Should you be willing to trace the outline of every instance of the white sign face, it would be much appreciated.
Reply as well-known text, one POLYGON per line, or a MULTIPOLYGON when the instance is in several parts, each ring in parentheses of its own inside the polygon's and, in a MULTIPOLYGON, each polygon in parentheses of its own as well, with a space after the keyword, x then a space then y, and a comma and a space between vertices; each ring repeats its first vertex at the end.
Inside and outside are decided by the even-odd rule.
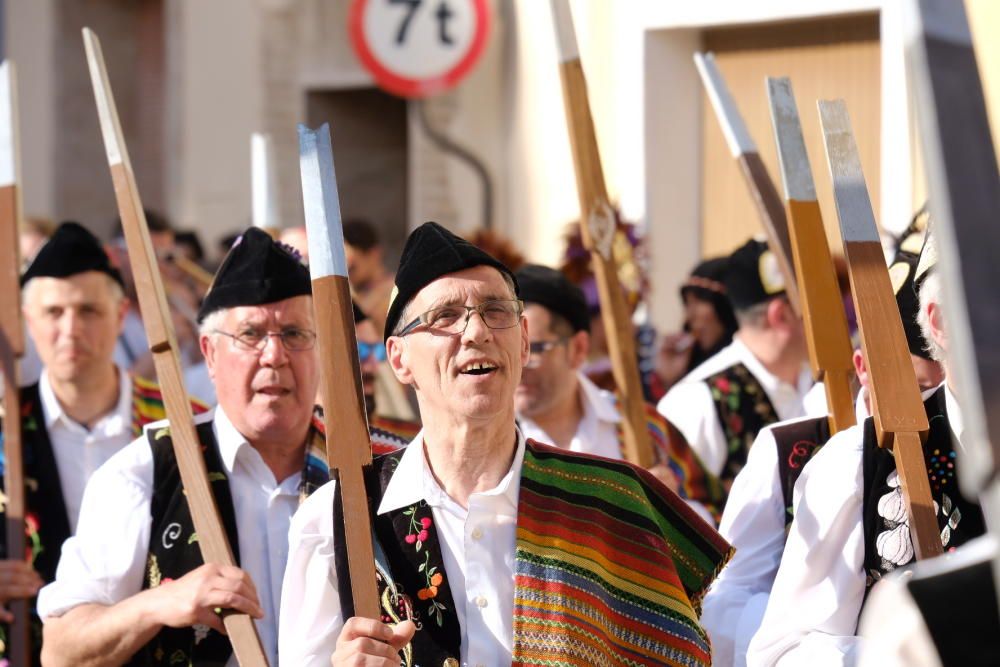
POLYGON ((420 97, 452 87, 470 71, 484 48, 490 20, 487 0, 356 0, 351 10, 350 29, 356 52, 364 65, 373 75, 380 86, 395 94, 410 97, 420 97))

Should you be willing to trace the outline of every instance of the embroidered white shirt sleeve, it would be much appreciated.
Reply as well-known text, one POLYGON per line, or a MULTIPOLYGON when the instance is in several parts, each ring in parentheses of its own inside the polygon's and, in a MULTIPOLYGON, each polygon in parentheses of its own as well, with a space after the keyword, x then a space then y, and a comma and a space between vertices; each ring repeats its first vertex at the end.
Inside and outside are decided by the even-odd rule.
POLYGON ((746 665, 745 656, 748 644, 761 622, 771 586, 778 569, 785 540, 784 518, 786 510, 783 501, 779 476, 776 443, 770 426, 761 431, 749 452, 747 464, 735 478, 718 531, 737 549, 734 557, 713 584, 703 603, 702 624, 709 634, 712 642, 713 666, 746 665))
POLYGON ((861 463, 863 426, 859 425, 836 434, 805 467, 795 487, 795 515, 761 625, 749 645, 747 664, 752 667, 773 665, 823 667, 855 664, 860 640, 854 636, 865 588, 862 512, 863 476, 861 463))

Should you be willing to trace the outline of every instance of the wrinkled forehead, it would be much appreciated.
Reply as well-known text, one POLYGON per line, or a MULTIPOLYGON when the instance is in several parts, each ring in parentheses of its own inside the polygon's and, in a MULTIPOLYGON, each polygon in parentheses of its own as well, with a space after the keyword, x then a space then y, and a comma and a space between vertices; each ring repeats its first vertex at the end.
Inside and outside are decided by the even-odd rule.
POLYGON ((265 304, 249 306, 237 306, 223 310, 222 322, 234 326, 243 324, 262 325, 292 325, 307 328, 312 328, 314 321, 312 302, 312 296, 302 295, 275 302, 265 304))
POLYGON ((455 304, 473 305, 492 299, 511 299, 515 297, 500 271, 490 266, 482 265, 445 275, 433 281, 420 290, 411 301, 410 305, 413 310, 419 312, 444 305, 455 304))
POLYGON ((26 286, 24 294, 27 303, 37 303, 41 304, 94 302, 113 299, 115 295, 114 289, 117 285, 107 274, 99 271, 86 271, 66 277, 39 276, 31 279, 26 286))

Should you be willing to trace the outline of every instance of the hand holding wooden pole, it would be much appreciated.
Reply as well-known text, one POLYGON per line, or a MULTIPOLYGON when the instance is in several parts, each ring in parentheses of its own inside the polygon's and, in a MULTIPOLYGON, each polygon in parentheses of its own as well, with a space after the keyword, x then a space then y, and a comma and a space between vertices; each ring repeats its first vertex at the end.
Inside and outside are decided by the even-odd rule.
POLYGON ((942 554, 942 545, 929 483, 922 442, 929 426, 892 289, 878 232, 845 104, 842 100, 819 102, 819 110, 859 327, 864 357, 869 376, 869 387, 879 446, 892 448, 910 522, 910 531, 915 552, 918 560, 942 554))
MULTIPOLYGON (((83 34, 104 142, 146 333, 163 396, 176 458, 203 560, 207 563, 236 565, 209 483, 199 440, 196 433, 189 399, 184 387, 176 340, 161 278, 131 165, 122 133, 98 38, 90 29, 84 27, 83 34)), ((229 613, 224 616, 224 623, 238 662, 245 667, 267 666, 267 662, 252 618, 245 614, 229 613)))
POLYGON ((785 204, 811 366, 815 380, 824 382, 828 406, 831 435, 856 423, 851 382, 854 375, 852 349, 846 315, 826 235, 790 80, 786 78, 767 78, 771 114, 785 194, 785 204))
POLYGON ((615 218, 607 194, 594 126, 590 111, 586 83, 577 45, 568 0, 552 0, 560 55, 560 71, 580 202, 581 220, 581 235, 584 245, 590 252, 600 299, 602 320, 606 332, 613 373, 620 396, 620 404, 623 412, 624 452, 625 459, 646 469, 656 462, 646 426, 644 399, 639 373, 630 313, 623 295, 612 250, 616 227, 615 218))
POLYGON ((695 53, 695 63, 732 155, 737 161, 757 208, 771 249, 775 256, 785 281, 787 297, 798 315, 802 313, 789 230, 783 203, 751 137, 712 54, 695 53))
MULTIPOLYGON (((25 351, 20 296, 19 226, 21 219, 20 175, 16 77, 14 64, 8 60, 0 64, 0 361, 4 380, 3 463, 5 506, 5 531, 7 558, 18 560, 25 556, 25 495, 23 475, 22 441, 18 378, 18 361, 25 351)), ((28 600, 20 599, 7 602, 14 617, 7 636, 7 651, 11 664, 16 667, 27 666, 30 660, 29 613, 28 600)))
POLYGON ((371 466, 371 441, 368 428, 344 245, 342 223, 329 130, 326 124, 314 131, 299 124, 300 166, 320 358, 322 401, 326 426, 327 457, 331 471, 336 470, 343 506, 344 528, 355 615, 377 620, 381 618, 372 538, 370 509, 364 479, 364 470, 371 466))

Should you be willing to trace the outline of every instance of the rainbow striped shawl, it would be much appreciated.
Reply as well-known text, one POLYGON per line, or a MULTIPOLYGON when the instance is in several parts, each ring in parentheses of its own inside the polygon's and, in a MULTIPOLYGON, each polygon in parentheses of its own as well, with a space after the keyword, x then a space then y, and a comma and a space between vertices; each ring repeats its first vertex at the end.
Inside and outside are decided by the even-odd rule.
POLYGON ((709 585, 733 553, 731 547, 681 500, 646 472, 626 463, 568 452, 528 440, 522 469, 517 528, 513 633, 513 665, 577 666, 608 665, 710 665, 711 655, 708 637, 698 623, 697 609, 709 585))

